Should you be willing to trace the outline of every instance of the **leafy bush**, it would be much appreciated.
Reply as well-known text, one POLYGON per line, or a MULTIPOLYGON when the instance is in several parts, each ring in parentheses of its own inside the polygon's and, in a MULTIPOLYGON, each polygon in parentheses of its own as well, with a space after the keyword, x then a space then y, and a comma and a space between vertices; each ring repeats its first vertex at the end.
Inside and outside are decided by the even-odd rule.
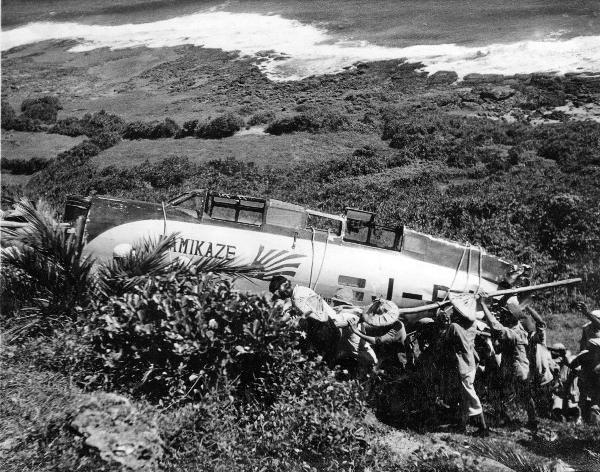
POLYGON ((68 136, 75 137, 86 134, 86 130, 81 121, 81 120, 76 117, 67 117, 67 118, 59 120, 52 126, 48 129, 48 133, 64 135, 68 136))
POLYGON ((15 111, 12 107, 8 101, 3 99, 1 102, 1 128, 8 130, 13 129, 17 116, 15 111))
POLYGON ((250 117, 247 124, 250 126, 255 126, 263 124, 267 124, 271 122, 275 119, 275 113, 271 111, 262 111, 254 114, 250 117))
POLYGON ((49 133, 60 134, 74 137, 76 136, 85 135, 91 138, 103 133, 112 133, 121 134, 125 127, 124 121, 116 115, 110 114, 103 110, 92 114, 86 114, 80 119, 74 117, 70 117, 57 121, 48 131, 49 133))
POLYGON ((200 120, 190 120, 183 123, 182 127, 174 137, 178 139, 188 137, 195 136, 197 127, 200 120))
POLYGON ((78 307, 91 287, 91 279, 92 259, 79 257, 79 244, 75 235, 67 232, 60 225, 54 213, 48 205, 41 202, 36 206, 24 199, 15 205, 15 210, 24 218, 27 225, 21 228, 3 228, 3 242, 13 245, 12 250, 2 252, 2 264, 22 275, 19 279, 9 278, 13 288, 22 284, 27 290, 36 292, 35 298, 27 301, 32 304, 25 321, 14 326, 11 335, 31 330, 48 332, 61 323, 73 321, 77 317, 78 307))
POLYGON ((102 110, 93 114, 85 114, 80 121, 80 123, 85 132, 88 137, 92 137, 103 132, 107 132, 122 133, 125 127, 125 123, 119 116, 108 113, 104 110, 102 110))
POLYGON ((20 174, 29 175, 39 171, 44 168, 48 165, 48 160, 40 158, 24 159, 10 159, 2 157, 0 162, 0 167, 4 170, 9 171, 14 174, 20 174))
POLYGON ((384 171, 386 167, 386 162, 377 156, 375 150, 370 147, 366 146, 354 151, 350 157, 342 158, 332 159, 317 167, 317 178, 322 181, 330 181, 336 179, 351 177, 355 177, 384 171))
POLYGON ((12 125, 12 129, 16 131, 20 131, 35 132, 44 130, 44 124, 39 120, 30 118, 25 116, 21 114, 13 121, 12 125))
POLYGON ((90 141, 93 145, 97 146, 100 150, 104 150, 116 145, 121 141, 121 137, 118 133, 114 132, 105 131, 98 134, 92 137, 90 141))
POLYGON ((166 118, 163 122, 144 122, 138 121, 127 124, 123 133, 123 139, 156 139, 173 137, 179 134, 180 129, 176 122, 170 118, 166 118))
POLYGON ((123 138, 132 140, 137 139, 148 139, 157 123, 155 122, 147 122, 137 121, 135 122, 131 122, 127 124, 123 132, 123 138))
POLYGON ((170 138, 175 136, 179 132, 180 128, 176 122, 170 118, 166 118, 163 122, 159 123, 153 128, 150 139, 170 138))
POLYGON ((330 111, 325 111, 318 109, 307 108, 302 113, 278 119, 272 122, 265 130, 268 134, 278 135, 295 132, 305 131, 313 133, 332 131, 338 131, 348 124, 347 118, 338 112, 330 111))
POLYGON ((24 100, 21 105, 21 110, 24 116, 33 120, 38 120, 45 123, 52 123, 56 122, 58 111, 62 109, 62 107, 58 98, 54 96, 46 96, 38 98, 24 100))
POLYGON ((217 117, 206 123, 197 125, 195 132, 196 137, 206 139, 220 139, 232 136, 244 126, 244 120, 238 115, 232 113, 228 113, 217 117))
POLYGON ((73 163, 77 162, 82 163, 88 161, 90 158, 99 154, 101 150, 101 148, 91 140, 86 140, 81 143, 68 150, 58 154, 56 158, 57 162, 64 161, 68 161, 73 163))

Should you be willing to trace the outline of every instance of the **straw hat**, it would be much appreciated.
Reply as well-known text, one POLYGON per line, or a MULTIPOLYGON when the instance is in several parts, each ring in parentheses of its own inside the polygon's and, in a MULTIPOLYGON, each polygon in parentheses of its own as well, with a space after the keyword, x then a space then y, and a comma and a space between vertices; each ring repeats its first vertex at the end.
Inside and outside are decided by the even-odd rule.
POLYGON ((476 310, 477 306, 477 302, 474 294, 470 293, 451 293, 448 297, 456 313, 462 317, 472 322, 474 322, 477 318, 476 310))
POLYGON ((327 322, 330 317, 335 315, 335 311, 323 300, 321 296, 308 287, 301 286, 297 286, 293 289, 292 300, 293 305, 301 311, 304 316, 312 318, 322 322, 327 322))
POLYGON ((337 289, 337 290, 332 298, 332 302, 336 302, 344 304, 351 305, 354 303, 354 294, 351 288, 347 287, 342 287, 337 289))
POLYGON ((385 327, 394 324, 399 318, 399 308, 395 303, 389 300, 381 299, 376 299, 369 307, 363 317, 364 321, 371 326, 380 327, 385 327))

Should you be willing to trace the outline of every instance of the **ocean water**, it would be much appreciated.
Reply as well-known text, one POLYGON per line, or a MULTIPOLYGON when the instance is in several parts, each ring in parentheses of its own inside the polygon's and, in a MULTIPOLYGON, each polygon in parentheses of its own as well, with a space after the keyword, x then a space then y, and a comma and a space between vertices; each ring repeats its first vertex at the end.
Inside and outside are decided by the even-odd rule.
POLYGON ((245 1, 229 2, 193 1, 113 0, 100 2, 64 0, 60 1, 5 0, 3 4, 1 50, 36 42, 55 39, 74 39, 79 43, 69 50, 75 53, 101 48, 162 47, 189 44, 239 52, 243 55, 260 57, 257 61, 264 72, 274 80, 294 80, 312 75, 336 72, 356 62, 403 58, 411 62, 422 62, 426 71, 453 70, 461 76, 472 72, 509 74, 536 72, 600 72, 600 0, 449 0, 245 1))

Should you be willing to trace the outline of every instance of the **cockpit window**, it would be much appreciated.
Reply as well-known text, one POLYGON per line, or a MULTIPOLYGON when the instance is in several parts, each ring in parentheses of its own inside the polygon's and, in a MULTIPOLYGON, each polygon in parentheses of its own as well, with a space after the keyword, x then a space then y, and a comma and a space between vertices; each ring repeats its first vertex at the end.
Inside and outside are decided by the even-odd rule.
POLYGON ((211 218, 256 226, 262 225, 265 208, 265 201, 258 199, 250 199, 239 196, 221 196, 213 195, 208 199, 207 212, 211 218))
POLYGON ((374 224, 374 219, 375 215, 372 213, 354 209, 347 209, 346 214, 346 230, 344 240, 347 241, 387 249, 398 249, 399 244, 402 236, 402 230, 390 228, 374 224))
POLYGON ((319 231, 328 232, 336 236, 340 236, 342 231, 342 220, 340 219, 332 218, 326 215, 317 213, 311 211, 307 211, 307 218, 306 229, 313 229, 319 231))

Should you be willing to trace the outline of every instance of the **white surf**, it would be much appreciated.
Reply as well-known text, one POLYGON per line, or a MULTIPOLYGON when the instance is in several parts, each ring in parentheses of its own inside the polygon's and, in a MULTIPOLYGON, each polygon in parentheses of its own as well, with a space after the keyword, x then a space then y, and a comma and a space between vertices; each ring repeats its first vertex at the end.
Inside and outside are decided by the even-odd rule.
POLYGON ((259 67, 273 80, 297 80, 309 76, 337 72, 358 61, 372 61, 403 58, 410 62, 423 62, 425 71, 454 70, 461 77, 470 73, 487 73, 510 74, 538 72, 600 72, 600 36, 582 36, 565 39, 550 37, 545 40, 522 41, 508 44, 491 44, 478 47, 471 47, 452 44, 418 45, 401 48, 379 46, 365 41, 337 40, 324 29, 279 16, 219 11, 208 11, 175 18, 141 24, 99 25, 59 22, 36 22, 2 32, 1 49, 5 51, 15 47, 47 40, 75 40, 79 43, 68 50, 74 53, 101 48, 118 49, 140 47, 156 48, 177 46, 185 44, 238 52, 245 56, 256 56, 259 67))

